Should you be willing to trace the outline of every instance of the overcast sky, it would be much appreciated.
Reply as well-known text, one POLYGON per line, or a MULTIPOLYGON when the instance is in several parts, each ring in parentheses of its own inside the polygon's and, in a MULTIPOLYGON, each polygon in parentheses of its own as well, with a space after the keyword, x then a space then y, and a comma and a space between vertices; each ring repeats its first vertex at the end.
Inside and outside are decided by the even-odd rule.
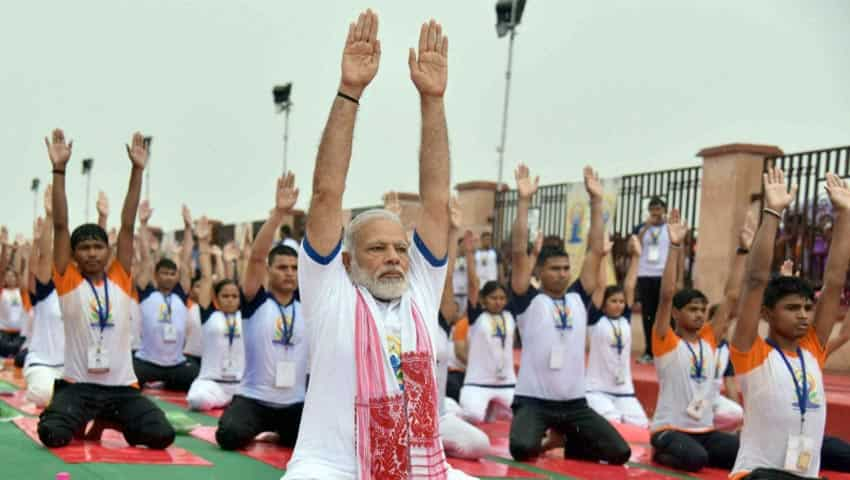
MULTIPOLYGON (((449 86, 446 100, 453 161, 453 181, 495 180, 508 41, 495 37, 493 0, 249 1, 102 0, 79 2, 33 0, 4 5, 0 21, 3 68, 0 84, 1 221, 14 232, 31 232, 32 212, 31 178, 51 178, 42 137, 59 125, 75 143, 67 180, 72 225, 84 221, 85 183, 79 169, 83 157, 95 158, 91 201, 102 188, 112 203, 111 225, 117 223, 130 168, 123 146, 136 128, 154 137, 151 171, 154 224, 170 228, 179 225, 179 204, 228 222, 262 218, 272 204, 274 179, 281 171, 283 117, 274 114, 271 85, 294 82, 289 161, 302 189, 299 207, 306 208, 316 147, 339 80, 340 55, 348 22, 369 5, 379 13, 383 56, 378 76, 362 98, 345 206, 375 205, 385 190, 415 191, 419 124, 417 95, 408 77, 407 48, 416 44, 419 24, 431 16, 442 22, 450 40, 449 86)), ((590 162, 605 176, 698 164, 695 153, 703 147, 738 141, 775 144, 788 152, 850 144, 850 2, 785 0, 688 2, 678 1, 529 0, 516 40, 505 175, 523 160, 549 184, 578 179, 583 165, 590 162)))

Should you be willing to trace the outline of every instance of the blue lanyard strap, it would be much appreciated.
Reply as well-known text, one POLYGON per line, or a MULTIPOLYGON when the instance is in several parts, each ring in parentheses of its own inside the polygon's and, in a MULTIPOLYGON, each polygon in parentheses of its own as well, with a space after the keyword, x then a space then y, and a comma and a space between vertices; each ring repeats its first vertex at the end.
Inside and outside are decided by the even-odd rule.
POLYGON ((698 339, 699 345, 699 358, 697 358, 695 351, 687 340, 684 341, 693 358, 696 372, 695 373, 697 381, 701 381, 702 377, 703 363, 704 358, 703 355, 703 344, 701 339, 698 339))
POLYGON ((225 314, 225 318, 228 331, 229 346, 233 347, 232 346, 235 337, 236 319, 235 314, 225 314))
POLYGON ((285 312, 285 307, 275 300, 274 300, 278 307, 280 313, 283 330, 283 345, 288 346, 292 345, 291 341, 294 331, 296 320, 296 310, 294 301, 291 303, 292 307, 292 313, 291 322, 287 324, 285 312))
POLYGON ((560 323, 557 329, 564 331, 570 328, 568 321, 566 299, 562 298, 557 300, 553 299, 559 314, 560 319, 560 323))
POLYGON ((614 335, 616 340, 616 347, 619 355, 623 353, 624 347, 622 332, 622 328, 619 324, 619 318, 616 324, 612 319, 606 316, 611 326, 614 335))
POLYGON ((97 312, 101 334, 108 324, 110 308, 110 304, 108 288, 108 279, 104 273, 104 280, 103 278, 104 285, 105 307, 101 301, 94 284, 89 277, 84 277, 91 289, 96 301, 97 307, 97 312))
POLYGON ((172 307, 171 305, 172 293, 169 293, 168 295, 160 293, 163 297, 167 310, 167 321, 170 323, 172 320, 172 307))
POLYGON ((801 423, 805 421, 805 416, 808 404, 809 385, 808 384, 805 363, 801 348, 798 346, 796 350, 797 355, 800 361, 802 376, 802 386, 799 382, 789 361, 783 351, 773 339, 769 338, 765 341, 777 351, 784 362, 793 380, 796 394, 798 399, 798 403, 801 415, 801 423))

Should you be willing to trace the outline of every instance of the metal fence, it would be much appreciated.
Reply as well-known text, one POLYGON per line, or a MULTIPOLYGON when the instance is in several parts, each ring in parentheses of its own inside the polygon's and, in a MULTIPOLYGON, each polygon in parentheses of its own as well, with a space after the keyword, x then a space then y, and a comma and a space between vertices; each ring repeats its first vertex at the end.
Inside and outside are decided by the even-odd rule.
MULTIPOLYGON (((627 239, 634 229, 645 220, 649 200, 656 195, 665 200, 669 208, 678 208, 690 226, 692 238, 696 238, 700 209, 702 166, 694 166, 676 169, 626 175, 621 178, 614 217, 608 229, 614 241, 613 253, 619 276, 624 274, 627 239)), ((540 208, 540 228, 545 235, 564 236, 568 209, 567 196, 568 183, 541 186, 532 201, 531 208, 540 208)), ((503 245, 509 239, 511 228, 516 214, 517 190, 501 191, 496 194, 493 236, 496 245, 503 245)), ((686 275, 690 280, 690 267, 693 263, 694 250, 689 248, 686 275)))
POLYGON ((802 275, 816 285, 822 284, 826 258, 832 238, 832 228, 833 216, 830 202, 823 188, 827 172, 835 173, 843 178, 850 178, 850 146, 788 154, 766 158, 765 169, 773 165, 782 168, 790 182, 799 185, 795 200, 786 211, 777 236, 773 267, 776 271, 785 259, 792 259, 802 275))

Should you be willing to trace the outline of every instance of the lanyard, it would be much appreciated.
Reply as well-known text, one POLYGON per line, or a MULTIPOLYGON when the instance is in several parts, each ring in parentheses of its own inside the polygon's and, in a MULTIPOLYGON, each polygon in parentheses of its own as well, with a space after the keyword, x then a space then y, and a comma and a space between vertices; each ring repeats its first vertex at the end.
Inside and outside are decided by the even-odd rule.
POLYGON ((283 332, 282 339, 282 343, 284 346, 288 346, 292 345, 291 340, 294 332, 294 328, 296 320, 296 310, 294 302, 292 302, 292 311, 291 322, 287 323, 287 318, 285 314, 285 307, 275 300, 274 300, 278 307, 280 314, 283 332))
POLYGON ((172 318, 172 305, 171 307, 172 292, 167 295, 160 292, 163 297, 163 299, 167 308, 167 322, 171 324, 172 318))
POLYGON ((93 282, 87 277, 85 278, 93 293, 97 304, 97 313, 99 321, 99 325, 102 339, 103 331, 108 324, 110 305, 108 287, 108 278, 104 275, 104 285, 105 309, 101 301, 93 282))
POLYGON ((703 344, 701 340, 699 340, 699 356, 698 360, 695 352, 688 341, 686 339, 684 342, 692 355, 696 370, 695 375, 697 382, 702 381, 703 359, 703 344))
POLYGON ((610 318, 606 316, 611 326, 614 336, 616 340, 616 346, 618 355, 621 355, 624 349, 624 346, 622 332, 622 328, 618 319, 616 323, 610 318))
POLYGON ((500 339, 502 348, 503 349, 505 348, 506 336, 506 322, 504 318, 503 313, 498 314, 499 319, 497 320, 495 316, 491 315, 490 316, 495 325, 495 335, 500 339))
POLYGON ((232 347, 235 335, 236 323, 236 319, 235 314, 224 314, 226 323, 228 330, 229 347, 232 347))
POLYGON ((798 346, 796 350, 797 355, 800 361, 802 376, 802 386, 799 382, 789 361, 783 351, 774 340, 769 338, 765 341, 777 351, 784 362, 793 380, 798 401, 801 417, 801 434, 805 420, 805 416, 808 404, 809 385, 808 384, 805 363, 801 348, 798 346))
POLYGON ((661 234, 663 226, 662 228, 654 229, 650 226, 649 231, 653 245, 657 245, 658 244, 658 240, 661 234))
POLYGON ((564 331, 572 328, 572 325, 567 321, 569 320, 568 311, 565 298, 557 300, 553 299, 553 303, 554 302, 559 314, 560 320, 559 326, 555 327, 563 332, 564 331))

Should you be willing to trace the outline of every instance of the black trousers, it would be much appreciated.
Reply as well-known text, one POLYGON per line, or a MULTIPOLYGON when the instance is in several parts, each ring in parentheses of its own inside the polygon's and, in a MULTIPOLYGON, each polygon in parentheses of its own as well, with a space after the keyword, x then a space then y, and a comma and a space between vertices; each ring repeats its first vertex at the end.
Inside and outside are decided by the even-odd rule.
POLYGON ((178 391, 188 391, 192 383, 199 374, 199 366, 187 360, 182 364, 170 367, 163 367, 134 357, 134 369, 139 383, 142 387, 149 382, 160 381, 164 382, 166 389, 178 391))
POLYGON ((823 440, 821 452, 821 469, 850 473, 850 443, 836 437, 825 436, 823 440))
POLYGON ((52 400, 40 416, 38 427, 39 438, 44 445, 50 448, 65 446, 70 442, 75 434, 82 434, 89 420, 101 420, 119 426, 128 444, 132 446, 142 445, 155 449, 165 449, 174 442, 175 432, 162 411, 149 399, 141 394, 140 390, 127 386, 107 386, 85 383, 69 383, 63 380, 56 380, 52 400))
POLYGON ((652 329, 655 322, 655 317, 658 307, 660 293, 661 277, 638 277, 636 286, 641 304, 641 311, 645 342, 645 353, 652 357, 652 329))
POLYGON ((17 355, 26 338, 15 332, 0 332, 0 357, 13 357, 17 355))
POLYGON ((247 445, 259 434, 265 432, 276 432, 280 437, 280 444, 292 448, 296 442, 304 404, 300 403, 278 408, 265 405, 256 400, 238 395, 234 395, 232 402, 227 408, 220 419, 216 435, 217 442, 222 449, 233 450, 241 448, 247 445))
POLYGON ((758 468, 741 479, 743 480, 821 480, 808 477, 803 477, 783 470, 762 468, 758 468))
POLYGON ((448 373, 446 391, 446 396, 453 399, 458 402, 459 402, 460 391, 463 385, 465 378, 465 371, 449 371, 448 373))
POLYGON ((677 469, 693 472, 699 471, 704 467, 709 466, 728 470, 734 467, 739 445, 739 440, 737 436, 729 433, 715 431, 703 433, 689 433, 672 430, 665 430, 651 435, 651 444, 653 448, 653 459, 658 463, 677 469))
POLYGON ((187 354, 184 354, 185 357, 187 361, 188 362, 194 365, 198 370, 199 372, 201 365, 201 357, 196 356, 187 354))
POLYGON ((524 461, 541 453, 541 441, 547 429, 552 428, 563 434, 565 438, 565 457, 593 461, 602 461, 612 464, 621 465, 627 462, 631 454, 630 447, 611 424, 588 406, 585 398, 566 401, 553 401, 521 396, 516 396, 512 407, 514 414, 510 432, 510 453, 516 461, 524 461))
POLYGON ((23 368, 25 364, 27 353, 28 355, 28 348, 23 348, 15 355, 14 362, 15 367, 19 368, 23 368))

